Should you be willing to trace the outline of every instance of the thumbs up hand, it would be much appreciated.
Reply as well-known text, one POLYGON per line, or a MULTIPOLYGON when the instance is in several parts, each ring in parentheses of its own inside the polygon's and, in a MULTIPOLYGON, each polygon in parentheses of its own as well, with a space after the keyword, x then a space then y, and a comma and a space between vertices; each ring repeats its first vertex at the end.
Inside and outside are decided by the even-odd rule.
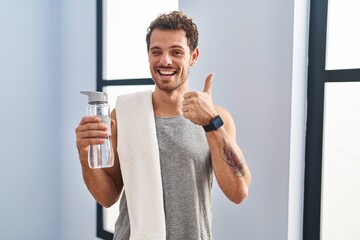
POLYGON ((200 125, 205 125, 209 124, 211 119, 218 115, 212 101, 212 80, 214 76, 213 73, 208 75, 205 81, 203 92, 189 92, 185 93, 183 97, 184 99, 182 103, 183 107, 182 106, 183 116, 188 119, 195 124, 200 125))

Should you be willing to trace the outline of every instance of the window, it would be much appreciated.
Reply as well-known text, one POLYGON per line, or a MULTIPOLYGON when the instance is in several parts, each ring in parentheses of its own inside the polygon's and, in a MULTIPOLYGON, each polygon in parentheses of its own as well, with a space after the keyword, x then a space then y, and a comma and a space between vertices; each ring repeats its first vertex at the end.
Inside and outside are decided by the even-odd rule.
POLYGON ((357 30, 360 21, 360 17, 358 13, 360 9, 360 2, 355 0, 348 0, 344 1, 334 0, 330 0, 328 3, 327 36, 326 43, 326 70, 343 69, 353 69, 360 68, 360 31, 357 30))
MULTIPOLYGON (((148 66, 148 62, 145 37, 149 24, 158 14, 168 12, 174 10, 178 10, 178 0, 154 0, 150 1, 146 0, 97 0, 97 91, 103 91, 108 93, 110 106, 114 108, 117 95, 138 91, 146 90, 154 88, 154 84, 151 78, 148 66)), ((106 209, 97 204, 97 237, 104 239, 112 239, 114 229, 114 225, 119 212, 118 203, 110 208, 106 209)))
POLYGON ((359 96, 360 86, 360 55, 359 32, 356 27, 360 21, 360 16, 356 13, 360 12, 360 3, 355 0, 323 0, 321 1, 311 1, 310 12, 309 64, 308 71, 308 103, 306 144, 305 185, 304 206, 303 239, 311 240, 356 239, 360 238, 360 231, 357 225, 357 217, 360 213, 360 194, 356 190, 360 183, 360 155, 356 149, 360 139, 360 100, 359 96))

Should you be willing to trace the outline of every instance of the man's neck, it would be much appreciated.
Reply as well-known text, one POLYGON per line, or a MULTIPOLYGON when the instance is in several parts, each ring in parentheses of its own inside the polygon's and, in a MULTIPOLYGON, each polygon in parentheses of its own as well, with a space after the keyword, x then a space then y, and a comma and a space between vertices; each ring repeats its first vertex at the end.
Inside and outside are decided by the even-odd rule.
POLYGON ((153 93, 152 97, 153 101, 154 114, 157 116, 164 117, 168 117, 177 116, 182 114, 182 106, 183 96, 186 91, 177 91, 167 92, 156 89, 153 93))

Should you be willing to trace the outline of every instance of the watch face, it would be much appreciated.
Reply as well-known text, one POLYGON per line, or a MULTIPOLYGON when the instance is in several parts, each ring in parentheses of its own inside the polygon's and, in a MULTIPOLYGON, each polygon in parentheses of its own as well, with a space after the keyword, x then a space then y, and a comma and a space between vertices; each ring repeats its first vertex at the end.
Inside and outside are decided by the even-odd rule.
POLYGON ((214 127, 214 131, 215 130, 222 126, 223 124, 223 122, 220 116, 219 115, 212 120, 212 122, 214 127))

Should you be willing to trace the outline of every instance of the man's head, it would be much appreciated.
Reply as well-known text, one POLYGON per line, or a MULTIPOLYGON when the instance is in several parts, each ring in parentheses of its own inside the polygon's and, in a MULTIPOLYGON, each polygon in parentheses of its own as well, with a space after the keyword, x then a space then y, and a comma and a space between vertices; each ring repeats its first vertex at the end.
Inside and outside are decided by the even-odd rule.
POLYGON ((167 14, 162 14, 157 17, 150 25, 148 29, 146 37, 147 49, 149 51, 150 42, 150 38, 152 33, 154 29, 167 30, 184 30, 186 34, 187 41, 191 52, 197 48, 198 42, 198 32, 196 24, 182 12, 174 11, 167 14))

